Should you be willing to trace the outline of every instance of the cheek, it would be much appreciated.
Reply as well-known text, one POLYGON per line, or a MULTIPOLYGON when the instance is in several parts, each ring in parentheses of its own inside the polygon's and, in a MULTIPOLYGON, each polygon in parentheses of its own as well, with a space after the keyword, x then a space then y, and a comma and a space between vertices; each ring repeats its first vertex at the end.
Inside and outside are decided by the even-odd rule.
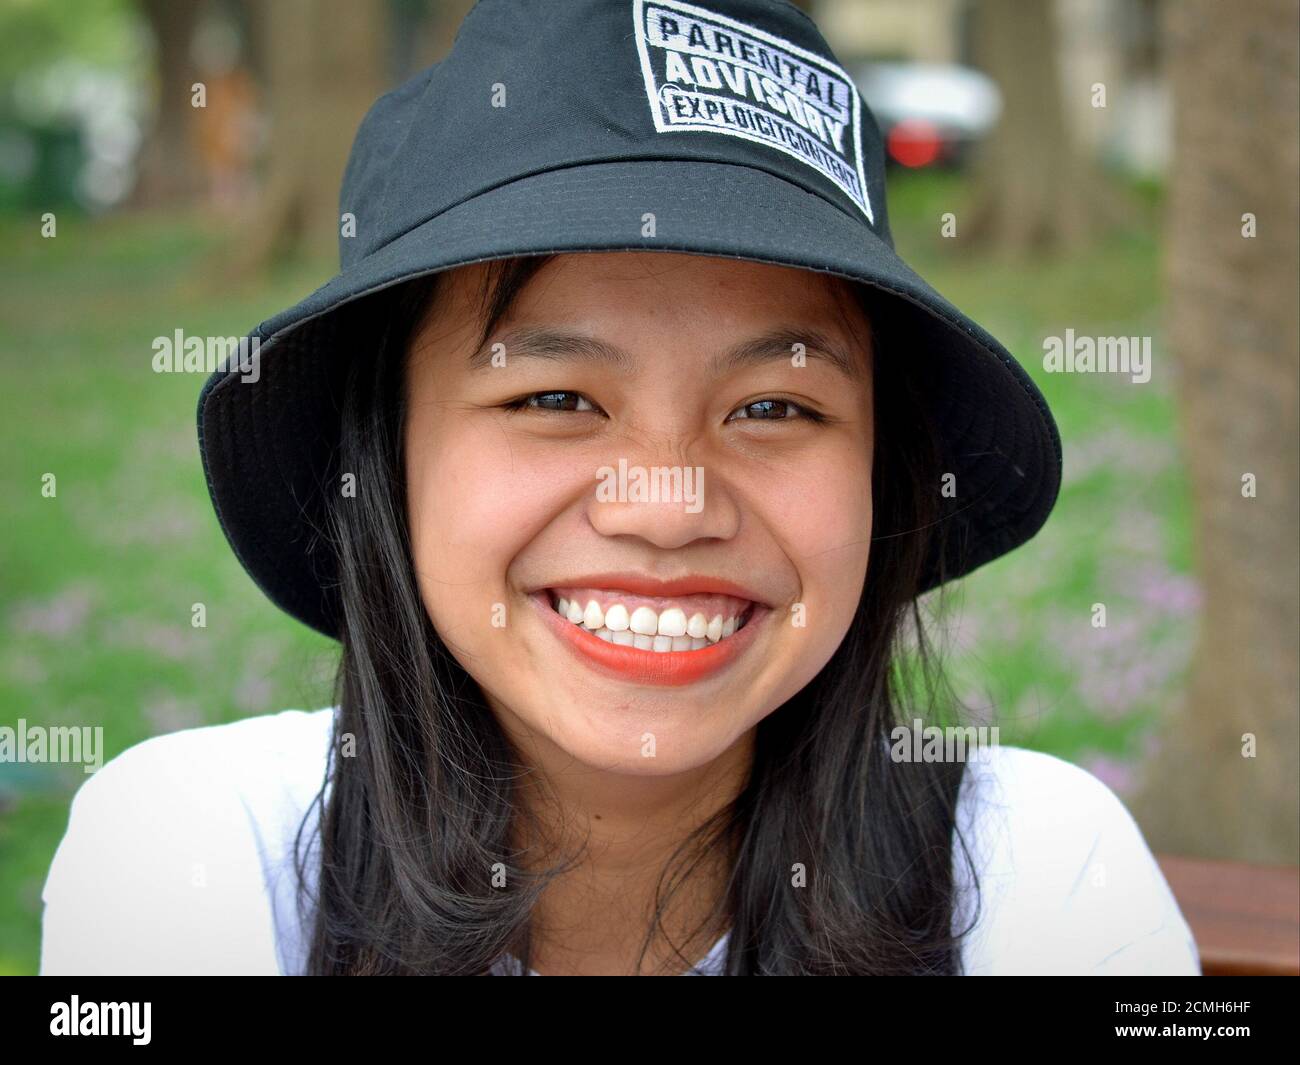
POLYGON ((434 626, 449 644, 474 644, 476 634, 490 624, 492 604, 503 601, 501 575, 515 548, 516 530, 522 525, 510 464, 501 462, 501 444, 485 433, 438 430, 415 424, 408 436, 407 465, 408 505, 412 550, 422 596, 434 626))
POLYGON ((845 478, 843 470, 834 472, 823 480, 815 490, 818 496, 809 513, 822 514, 822 520, 809 536, 817 536, 816 546, 804 563, 807 584, 815 585, 816 599, 827 604, 827 637, 833 651, 851 622, 859 604, 870 551, 872 528, 872 503, 869 465, 855 467, 851 476, 845 478))
POLYGON ((763 499, 770 527, 776 530, 803 574, 827 575, 850 573, 864 567, 870 543, 872 515, 870 459, 853 448, 844 448, 818 457, 815 466, 789 470, 777 477, 765 477, 756 497, 763 499))
MULTIPOLYGON (((800 653, 817 669, 835 650, 853 618, 860 599, 869 556, 872 526, 871 468, 869 455, 852 446, 819 456, 815 468, 785 471, 782 476, 765 477, 749 498, 763 501, 764 520, 797 570, 804 631, 793 630, 800 653)), ((790 622, 797 625, 798 614, 790 622)))
POLYGON ((491 624, 496 604, 508 604, 506 576, 513 559, 543 530, 576 489, 574 470, 548 460, 543 449, 513 446, 499 428, 463 422, 442 424, 429 419, 413 419, 407 438, 408 515, 413 553, 423 600, 437 630, 448 642, 475 647, 485 634, 500 631, 491 624))
POLYGON ((795 479, 791 494, 783 502, 788 514, 787 527, 800 543, 808 545, 810 554, 817 558, 827 555, 832 566, 843 565, 860 554, 864 559, 869 545, 872 518, 870 468, 865 462, 854 462, 846 456, 844 460, 828 462, 806 476, 795 479))

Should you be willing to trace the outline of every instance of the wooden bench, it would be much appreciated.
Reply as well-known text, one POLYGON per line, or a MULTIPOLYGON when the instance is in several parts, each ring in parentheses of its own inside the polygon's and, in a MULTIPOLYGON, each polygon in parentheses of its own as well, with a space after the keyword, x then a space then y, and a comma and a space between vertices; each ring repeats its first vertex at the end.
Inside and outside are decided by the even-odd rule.
POLYGON ((1300 868, 1282 867, 1157 855, 1157 860, 1197 941, 1204 975, 1300 975, 1300 868))

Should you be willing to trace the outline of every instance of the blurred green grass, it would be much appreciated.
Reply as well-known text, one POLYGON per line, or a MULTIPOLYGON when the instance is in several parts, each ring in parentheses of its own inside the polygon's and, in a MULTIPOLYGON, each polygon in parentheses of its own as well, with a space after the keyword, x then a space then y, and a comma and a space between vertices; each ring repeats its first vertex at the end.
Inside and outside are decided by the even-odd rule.
POLYGON ((890 186, 891 217, 899 250, 937 289, 1001 340, 1035 379, 1053 411, 1063 442, 1064 480, 1060 498, 1044 529, 1029 543, 958 582, 947 606, 951 674, 973 708, 986 707, 1004 742, 1034 747, 1086 765, 1122 794, 1132 785, 1132 768, 1159 743, 1157 719, 1183 683, 1194 636, 1198 590, 1192 575, 1190 488, 1181 456, 1173 358, 1164 350, 1161 300, 1160 189, 1147 185, 1130 187, 1138 223, 1079 252, 1032 265, 964 252, 940 235, 940 216, 954 211, 960 236, 965 190, 949 175, 921 173, 890 186), (1071 328, 1079 335, 1152 337, 1152 379, 1138 386, 1122 375, 1048 374, 1042 368, 1043 340, 1071 328), (1090 623, 1093 603, 1106 605, 1108 627, 1099 631, 1090 623))
MULTIPOLYGON (((36 218, 0 221, 6 283, 0 289, 0 367, 6 383, 0 427, 0 480, 6 499, 5 532, 0 538, 0 599, 4 613, 4 645, 0 653, 0 696, 7 722, 103 725, 105 759, 154 734, 288 708, 328 705, 331 644, 285 618, 255 590, 229 550, 210 507, 197 452, 195 414, 200 375, 152 373, 152 339, 180 328, 195 336, 242 333, 314 288, 329 266, 306 264, 249 284, 231 285, 210 255, 227 235, 190 217, 119 217, 90 221, 61 218, 55 239, 41 239, 36 218), (57 475, 57 497, 43 498, 40 479, 46 472, 57 475), (206 629, 191 628, 193 603, 207 605, 206 629)), ((86 774, 77 766, 0 767, 0 972, 35 972, 39 956, 40 889, 66 822, 68 801, 86 774)))
MULTIPOLYGON (((230 552, 211 511, 197 452, 194 417, 201 376, 151 372, 151 339, 179 328, 195 336, 240 334, 308 293, 332 273, 332 263, 298 263, 255 281, 231 282, 212 254, 231 234, 191 215, 119 215, 91 221, 60 218, 58 237, 42 240, 36 217, 0 218, 5 283, 0 289, 0 367, 5 383, 0 425, 0 479, 7 508, 0 548, 0 694, 7 722, 104 725, 105 760, 153 734, 288 708, 329 705, 333 645, 284 617, 257 592, 230 552), (39 491, 44 473, 57 475, 57 497, 47 500, 39 491), (191 629, 191 605, 206 604, 207 628, 191 629)), ((1160 337, 1158 239, 1153 222, 1068 259, 1026 266, 968 257, 939 236, 940 216, 963 202, 964 186, 951 174, 904 174, 889 189, 897 247, 940 291, 1005 342, 1038 381, 1055 413, 1065 442, 1067 483, 1050 522, 1034 541, 964 580, 952 604, 949 667, 968 701, 996 706, 1002 738, 1089 764, 1122 790, 1124 773, 1153 741, 1155 714, 1180 684, 1192 635, 1188 489, 1178 456, 1176 414, 1160 337), (1080 334, 1153 335, 1157 366, 1149 386, 1041 372, 1042 338, 1070 327, 1080 334), (1111 610, 1110 638, 1090 628, 1089 609, 1100 600, 1111 610)), ((69 797, 85 776, 78 766, 0 766, 0 974, 37 971, 41 886, 66 822, 69 797)))

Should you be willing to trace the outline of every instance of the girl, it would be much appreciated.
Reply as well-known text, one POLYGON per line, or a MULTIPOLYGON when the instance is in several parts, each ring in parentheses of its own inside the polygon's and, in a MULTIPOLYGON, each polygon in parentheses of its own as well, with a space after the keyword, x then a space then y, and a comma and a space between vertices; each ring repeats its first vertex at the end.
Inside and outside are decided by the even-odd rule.
POLYGON ((216 373, 199 400, 200 441, 215 508, 241 562, 278 605, 341 643, 336 707, 180 732, 130 748, 82 786, 47 884, 43 971, 383 974, 861 974, 1198 972, 1193 939, 1134 821, 1101 782, 1062 761, 1019 749, 914 744, 912 721, 954 726, 956 705, 931 661, 918 597, 1029 539, 1048 517, 1060 480, 1059 437, 1041 394, 1007 352, 912 273, 892 250, 883 200, 883 154, 874 122, 813 24, 785 0, 676 3, 480 0, 447 59, 380 101, 363 122, 343 184, 343 270, 330 284, 256 331, 257 373, 216 373))

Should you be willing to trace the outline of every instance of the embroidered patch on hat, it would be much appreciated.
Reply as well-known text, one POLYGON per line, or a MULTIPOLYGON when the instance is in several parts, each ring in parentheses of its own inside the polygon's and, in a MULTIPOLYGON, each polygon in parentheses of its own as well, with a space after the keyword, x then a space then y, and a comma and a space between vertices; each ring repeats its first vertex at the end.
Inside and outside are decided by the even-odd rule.
POLYGON ((689 130, 722 133, 773 147, 807 164, 838 186, 874 224, 863 168, 860 134, 860 95, 843 68, 780 37, 712 11, 676 0, 633 0, 636 39, 645 85, 656 129, 661 133, 689 130))

